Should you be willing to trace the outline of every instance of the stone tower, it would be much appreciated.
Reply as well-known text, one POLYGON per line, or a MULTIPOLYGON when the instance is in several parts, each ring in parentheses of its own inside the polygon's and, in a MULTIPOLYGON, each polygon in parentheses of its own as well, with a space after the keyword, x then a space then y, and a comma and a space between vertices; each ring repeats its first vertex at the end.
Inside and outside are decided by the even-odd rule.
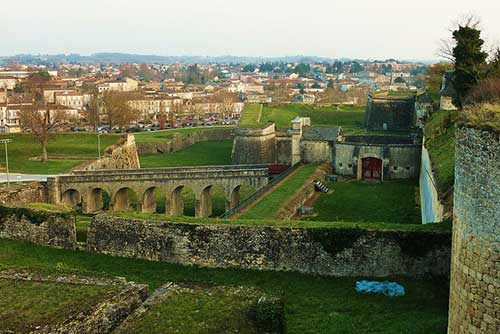
POLYGON ((449 319, 448 334, 477 333, 496 334, 500 333, 500 133, 493 130, 483 130, 465 127, 459 127, 457 132, 454 199, 453 245, 452 254, 449 319))

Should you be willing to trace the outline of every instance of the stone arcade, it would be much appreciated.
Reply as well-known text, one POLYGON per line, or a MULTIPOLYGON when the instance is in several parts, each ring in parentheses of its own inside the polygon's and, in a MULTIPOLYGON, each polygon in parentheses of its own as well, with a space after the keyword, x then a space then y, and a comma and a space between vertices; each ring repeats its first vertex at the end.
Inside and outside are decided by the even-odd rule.
POLYGON ((182 198, 182 189, 187 186, 195 192, 195 216, 200 217, 209 217, 212 213, 212 187, 216 185, 223 187, 227 201, 226 206, 228 210, 239 204, 240 198, 239 191, 241 185, 248 185, 259 189, 268 183, 268 167, 261 165, 241 165, 239 166, 212 166, 148 169, 109 170, 93 171, 76 171, 69 175, 62 175, 50 178, 47 180, 49 202, 56 204, 64 203, 73 206, 81 206, 84 212, 94 212, 103 209, 103 192, 108 193, 110 200, 109 209, 116 211, 128 210, 130 205, 129 190, 135 192, 137 199, 137 210, 143 212, 156 212, 156 192, 166 193, 166 213, 175 216, 183 214, 184 206, 182 198))

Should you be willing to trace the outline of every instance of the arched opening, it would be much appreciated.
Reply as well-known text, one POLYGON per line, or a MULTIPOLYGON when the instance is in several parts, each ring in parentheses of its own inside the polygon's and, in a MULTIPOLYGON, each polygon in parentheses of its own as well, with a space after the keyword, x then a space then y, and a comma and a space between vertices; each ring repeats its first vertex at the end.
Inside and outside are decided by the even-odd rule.
POLYGON ((212 195, 211 191, 213 186, 211 185, 206 187, 201 191, 199 199, 197 199, 195 206, 195 216, 198 217, 210 217, 212 214, 212 195))
POLYGON ((125 187, 120 189, 115 193, 113 203, 113 211, 125 211, 137 209, 137 196, 135 192, 129 188, 125 187))
POLYGON ((227 201, 227 199, 226 192, 222 186, 218 185, 213 185, 210 187, 205 188, 209 188, 210 194, 211 205, 212 207, 211 214, 210 216, 216 217, 221 215, 222 214, 226 211, 227 201))
POLYGON ((374 157, 365 157, 367 158, 362 158, 362 179, 365 180, 371 181, 376 180, 382 180, 382 167, 383 163, 382 160, 374 157))
POLYGON ((62 195, 62 202, 66 205, 76 209, 80 207, 81 203, 81 196, 79 192, 77 190, 73 189, 67 189, 62 195))
POLYGON ((155 187, 150 187, 144 192, 142 202, 142 212, 147 213, 161 213, 165 212, 165 194, 159 191, 159 188, 155 187))
POLYGON ((195 216, 195 206, 196 202, 195 197, 195 192, 191 189, 187 187, 183 186, 179 186, 167 197, 166 206, 166 213, 173 216, 183 216, 181 215, 190 216, 195 216))
POLYGON ((108 193, 104 190, 101 188, 94 188, 90 193, 89 199, 87 205, 87 212, 93 212, 101 210, 105 210, 109 208, 110 202, 110 197, 108 193))

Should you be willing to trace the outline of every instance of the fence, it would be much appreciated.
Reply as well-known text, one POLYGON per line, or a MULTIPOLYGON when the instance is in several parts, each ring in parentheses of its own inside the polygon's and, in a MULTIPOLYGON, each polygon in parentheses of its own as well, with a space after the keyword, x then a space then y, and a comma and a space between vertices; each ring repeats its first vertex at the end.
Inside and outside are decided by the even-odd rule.
POLYGON ((298 162, 276 177, 271 180, 267 185, 258 190, 248 197, 242 201, 235 207, 223 213, 219 218, 228 218, 246 208, 258 198, 266 192, 272 187, 282 180, 299 167, 302 163, 298 162))

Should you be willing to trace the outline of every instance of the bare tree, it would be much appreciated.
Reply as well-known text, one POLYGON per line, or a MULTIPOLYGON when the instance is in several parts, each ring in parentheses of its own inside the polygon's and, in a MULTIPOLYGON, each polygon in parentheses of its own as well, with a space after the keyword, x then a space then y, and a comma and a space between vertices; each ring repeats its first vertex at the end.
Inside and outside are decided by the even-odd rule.
MULTIPOLYGON (((457 20, 453 22, 451 27, 449 31, 452 36, 452 33, 460 27, 467 27, 476 29, 480 29, 481 21, 479 17, 475 15, 471 14, 464 15, 457 20)), ((456 45, 457 41, 450 38, 448 39, 441 39, 439 48, 437 54, 441 57, 453 63, 454 63, 455 59, 454 57, 453 50, 456 45)))
POLYGON ((55 132, 59 131, 65 122, 66 118, 66 111, 61 108, 63 107, 56 105, 50 105, 43 102, 43 100, 35 100, 33 104, 23 106, 19 116, 20 123, 24 130, 31 132, 35 139, 40 143, 42 151, 41 161, 46 162, 48 158, 47 153, 47 147, 49 139, 53 136, 55 132))
POLYGON ((129 98, 127 93, 123 92, 118 92, 110 91, 104 93, 102 97, 103 107, 104 114, 107 116, 107 120, 110 128, 118 127, 122 130, 138 117, 138 111, 130 107, 128 103, 129 98))
POLYGON ((96 93, 98 92, 92 92, 90 100, 86 107, 87 115, 87 120, 89 124, 93 127, 94 132, 97 131, 97 128, 100 121, 100 111, 102 108, 102 101, 101 97, 96 93))

